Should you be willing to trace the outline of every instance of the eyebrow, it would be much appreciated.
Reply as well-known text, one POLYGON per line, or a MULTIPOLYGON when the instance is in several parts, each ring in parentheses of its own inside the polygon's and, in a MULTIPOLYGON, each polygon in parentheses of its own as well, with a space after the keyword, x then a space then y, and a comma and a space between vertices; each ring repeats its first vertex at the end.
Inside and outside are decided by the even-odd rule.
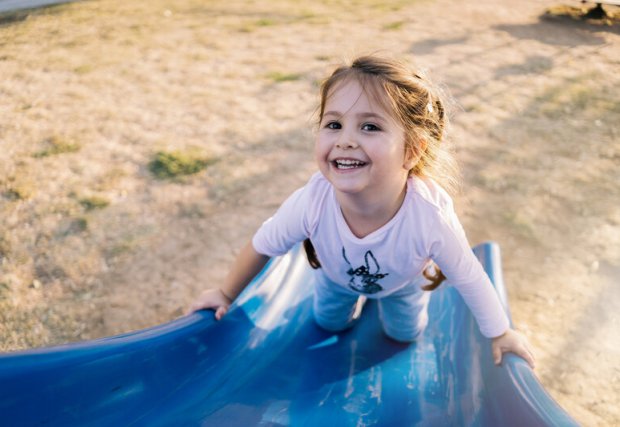
MULTIPOLYGON (((372 112, 366 112, 358 114, 357 113, 357 118, 361 119, 372 118, 381 119, 379 120, 387 121, 387 119, 383 116, 379 114, 372 112)), ((344 116, 344 114, 340 112, 336 111, 328 111, 323 114, 324 118, 326 116, 331 116, 340 117, 344 116)))

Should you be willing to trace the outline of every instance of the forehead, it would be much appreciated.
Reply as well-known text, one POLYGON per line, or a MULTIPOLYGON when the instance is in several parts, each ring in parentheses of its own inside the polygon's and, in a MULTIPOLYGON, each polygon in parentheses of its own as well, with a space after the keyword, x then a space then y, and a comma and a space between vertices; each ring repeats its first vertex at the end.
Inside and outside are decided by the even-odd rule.
POLYGON ((393 117, 393 110, 386 93, 378 79, 370 77, 362 78, 355 76, 349 76, 334 84, 334 85, 329 91, 326 98, 326 111, 335 110, 343 114, 352 109, 361 110, 386 115, 388 119, 393 117))

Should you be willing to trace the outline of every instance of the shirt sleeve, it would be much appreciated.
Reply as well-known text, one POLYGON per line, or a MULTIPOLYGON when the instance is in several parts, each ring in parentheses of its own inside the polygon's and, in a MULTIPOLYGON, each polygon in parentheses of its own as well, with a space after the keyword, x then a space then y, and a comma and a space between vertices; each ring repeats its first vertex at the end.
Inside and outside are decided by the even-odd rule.
POLYGON ((282 255, 286 253, 297 243, 302 241, 309 235, 307 215, 307 207, 310 203, 311 189, 308 184, 293 193, 279 208, 276 213, 262 224, 255 234, 252 240, 253 247, 259 253, 271 257, 282 255))
POLYGON ((486 273, 471 249, 462 226, 452 207, 448 206, 444 211, 442 215, 438 215, 435 226, 431 227, 431 257, 439 267, 449 281, 461 295, 473 314, 483 335, 489 338, 500 336, 509 328, 509 321, 507 316, 496 292, 486 273))

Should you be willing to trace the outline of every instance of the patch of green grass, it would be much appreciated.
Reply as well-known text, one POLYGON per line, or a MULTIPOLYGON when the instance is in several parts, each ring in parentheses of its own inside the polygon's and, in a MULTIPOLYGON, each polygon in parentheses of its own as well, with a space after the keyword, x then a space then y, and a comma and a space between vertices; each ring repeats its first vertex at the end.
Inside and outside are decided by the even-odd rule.
POLYGON ((243 22, 241 24, 237 29, 239 32, 250 33, 262 27, 271 27, 281 25, 288 25, 302 22, 318 24, 324 24, 328 22, 326 18, 309 11, 301 11, 298 15, 285 17, 283 16, 278 16, 275 18, 264 17, 256 20, 243 22))
POLYGON ((237 30, 244 33, 251 33, 256 29, 262 27, 268 27, 273 26, 278 24, 275 20, 267 18, 262 18, 255 21, 243 23, 237 30))
POLYGON ((44 140, 45 148, 35 153, 34 156, 36 158, 40 158, 67 153, 71 153, 79 151, 81 148, 80 144, 70 139, 56 135, 44 140))
MULTIPOLYGON (((367 0, 363 2, 365 7, 371 8, 386 12, 403 10, 402 9, 407 6, 413 3, 411 0, 391 0, 387 1, 383 0, 367 0)), ((414 2, 419 2, 421 0, 417 0, 414 2)))
POLYGON ((118 244, 111 247, 107 252, 107 257, 110 258, 114 258, 123 254, 131 252, 135 247, 135 246, 136 245, 131 242, 122 242, 118 244))
POLYGON ((507 225, 518 234, 532 242, 538 242, 538 237, 533 222, 519 212, 506 212, 502 214, 502 218, 507 225))
POLYGON ((102 209, 106 207, 110 204, 109 200, 102 197, 96 196, 92 196, 90 197, 86 197, 79 199, 79 204, 83 207, 88 211, 90 211, 98 209, 102 209))
POLYGON ((273 72, 268 73, 264 76, 266 77, 273 81, 277 83, 291 81, 296 81, 300 79, 301 79, 302 75, 297 73, 286 73, 275 71, 273 72))
POLYGON ((193 203, 195 204, 182 205, 179 210, 178 215, 182 218, 206 218, 205 208, 203 206, 193 203))
POLYGON ((11 251, 11 244, 9 240, 4 235, 0 235, 0 262, 3 258, 7 258, 10 255, 11 251))
POLYGON ((250 33, 254 31, 255 27, 251 25, 247 24, 245 25, 243 25, 237 28, 237 32, 238 31, 242 33, 250 33))
POLYGON ((2 192, 2 196, 9 200, 15 201, 18 200, 26 200, 32 197, 36 192, 36 186, 33 180, 25 173, 20 173, 19 175, 9 178, 7 182, 4 183, 4 191, 2 192))
POLYGON ((113 258, 134 252, 140 248, 156 231, 153 227, 144 225, 129 229, 115 242, 110 246, 106 248, 105 253, 106 258, 113 258))
POLYGON ((72 235, 80 234, 88 229, 88 220, 83 217, 77 217, 68 219, 64 222, 56 234, 57 237, 66 237, 72 235))
POLYGON ((274 20, 266 18, 265 18, 257 20, 254 24, 259 27, 273 26, 277 23, 274 20))
POLYGON ((4 282, 0 282, 0 300, 3 299, 5 299, 8 294, 9 294, 11 290, 10 286, 6 283, 4 282))
POLYGON ((213 163, 215 159, 211 159, 193 150, 184 152, 180 151, 174 151, 168 152, 160 151, 156 153, 154 158, 148 165, 149 170, 157 179, 172 179, 183 176, 192 175, 204 170, 209 165, 213 163))
POLYGON ((19 186, 17 187, 11 187, 4 191, 3 196, 10 200, 25 200, 31 197, 33 193, 30 188, 24 187, 19 186))
POLYGON ((296 20, 301 21, 307 20, 311 20, 317 17, 318 15, 310 11, 303 11, 297 16, 296 20))
POLYGON ((87 74, 93 71, 94 69, 95 68, 91 65, 89 64, 85 64, 74 68, 74 72, 79 75, 82 75, 87 74))
POLYGON ((83 217, 78 217, 80 218, 76 218, 71 222, 71 226, 69 231, 75 233, 79 233, 85 231, 88 227, 88 223, 87 219, 83 217))
POLYGON ((406 22, 404 21, 397 21, 385 25, 382 27, 384 31, 385 30, 397 30, 401 29, 406 22))

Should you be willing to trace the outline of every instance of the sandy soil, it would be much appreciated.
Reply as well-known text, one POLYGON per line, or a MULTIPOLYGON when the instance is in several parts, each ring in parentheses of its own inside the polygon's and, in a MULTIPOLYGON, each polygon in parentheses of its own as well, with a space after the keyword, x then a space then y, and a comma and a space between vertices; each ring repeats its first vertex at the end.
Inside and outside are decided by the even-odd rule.
POLYGON ((502 245, 505 275, 515 325, 529 336, 538 356, 537 375, 554 398, 585 426, 620 425, 620 221, 620 32, 617 24, 599 25, 542 16, 556 2, 543 0, 461 2, 455 0, 319 1, 301 5, 291 1, 107 1, 84 2, 0 16, 0 264, 0 350, 5 351, 89 339, 147 327, 174 319, 201 289, 218 284, 239 247, 291 191, 303 183, 314 169, 311 153, 317 83, 342 57, 382 50, 409 57, 425 69, 453 99, 451 138, 462 166, 463 190, 455 201, 472 244, 491 239, 502 245), (161 150, 198 151, 216 161, 199 174, 173 179, 155 179, 147 166, 161 150))

